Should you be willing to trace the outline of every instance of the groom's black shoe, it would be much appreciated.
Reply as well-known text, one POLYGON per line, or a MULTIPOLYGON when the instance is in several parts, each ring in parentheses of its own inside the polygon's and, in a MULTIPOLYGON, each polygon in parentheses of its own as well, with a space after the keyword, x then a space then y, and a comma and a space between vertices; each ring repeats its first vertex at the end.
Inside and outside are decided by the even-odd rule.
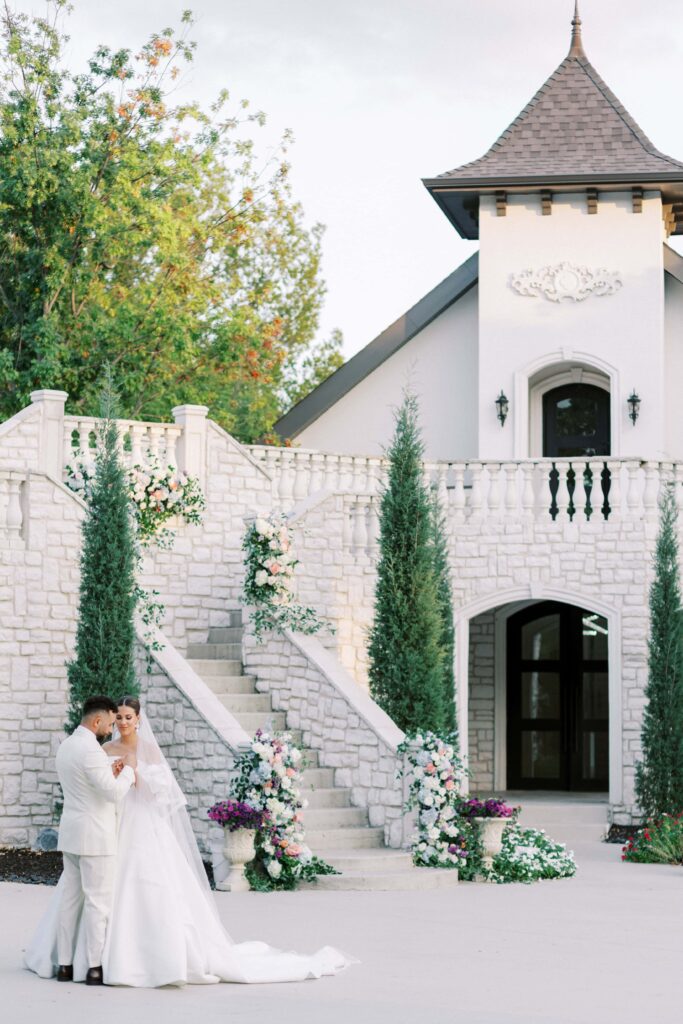
POLYGON ((85 985, 104 985, 102 966, 88 968, 89 969, 86 976, 85 985))
POLYGON ((64 982, 73 981, 73 965, 59 965, 57 975, 57 981, 64 982))

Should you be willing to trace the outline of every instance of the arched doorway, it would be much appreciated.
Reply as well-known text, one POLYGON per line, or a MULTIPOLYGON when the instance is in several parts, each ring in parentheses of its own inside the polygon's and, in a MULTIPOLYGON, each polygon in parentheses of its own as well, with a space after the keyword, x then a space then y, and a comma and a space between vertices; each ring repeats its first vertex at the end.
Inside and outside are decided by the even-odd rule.
POLYGON ((610 405, 610 393, 602 388, 589 383, 567 383, 543 393, 542 419, 543 423, 542 456, 552 458, 607 456, 611 454, 610 405))
POLYGON ((606 617, 558 601, 536 603, 509 617, 507 625, 506 691, 507 695, 507 786, 511 789, 534 789, 606 792, 609 784, 609 720, 608 629, 606 617))

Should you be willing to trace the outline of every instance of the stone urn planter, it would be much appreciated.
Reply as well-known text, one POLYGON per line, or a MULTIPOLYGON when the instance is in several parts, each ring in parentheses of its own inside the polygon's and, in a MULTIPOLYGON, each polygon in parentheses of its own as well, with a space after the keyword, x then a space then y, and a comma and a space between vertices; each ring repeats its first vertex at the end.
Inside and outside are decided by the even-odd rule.
POLYGON ((483 864, 486 869, 491 870, 494 858, 501 852, 503 832, 510 822, 510 817, 476 817, 472 819, 480 829, 483 849, 483 864))
POLYGON ((224 855, 230 866, 229 875, 221 882, 217 883, 216 888, 222 891, 238 892, 249 891, 250 887, 245 874, 245 867, 255 858, 255 843, 256 829, 239 828, 233 831, 224 829, 224 855))

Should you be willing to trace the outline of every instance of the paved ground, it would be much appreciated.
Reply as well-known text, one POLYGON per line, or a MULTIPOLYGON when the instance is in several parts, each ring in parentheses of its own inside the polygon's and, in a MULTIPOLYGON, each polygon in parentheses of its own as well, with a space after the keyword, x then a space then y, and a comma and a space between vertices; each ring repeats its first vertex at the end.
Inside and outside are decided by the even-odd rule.
POLYGON ((683 1019, 679 980, 683 951, 683 869, 621 864, 619 847, 590 842, 576 845, 581 872, 575 879, 524 886, 463 885, 442 892, 352 893, 216 894, 224 923, 236 938, 257 938, 306 952, 329 942, 357 956, 363 962, 335 978, 283 986, 212 986, 170 990, 93 989, 38 979, 20 968, 21 952, 51 892, 45 887, 0 883, 0 1019, 7 1024, 30 1022, 65 1024, 89 1019, 100 1024, 249 1024, 259 1020, 284 1024, 414 1024, 466 1022, 470 1024, 615 1024, 637 1021, 677 1024, 683 1019))

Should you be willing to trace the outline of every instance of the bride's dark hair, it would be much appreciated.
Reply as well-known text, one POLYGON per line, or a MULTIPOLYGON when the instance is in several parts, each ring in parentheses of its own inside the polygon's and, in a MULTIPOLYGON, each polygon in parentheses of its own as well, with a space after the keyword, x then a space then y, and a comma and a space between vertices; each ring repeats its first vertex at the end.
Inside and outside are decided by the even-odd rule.
POLYGON ((124 706, 132 708, 139 717, 141 710, 141 706, 140 702, 137 698, 130 696, 125 696, 118 701, 118 707, 124 706))

